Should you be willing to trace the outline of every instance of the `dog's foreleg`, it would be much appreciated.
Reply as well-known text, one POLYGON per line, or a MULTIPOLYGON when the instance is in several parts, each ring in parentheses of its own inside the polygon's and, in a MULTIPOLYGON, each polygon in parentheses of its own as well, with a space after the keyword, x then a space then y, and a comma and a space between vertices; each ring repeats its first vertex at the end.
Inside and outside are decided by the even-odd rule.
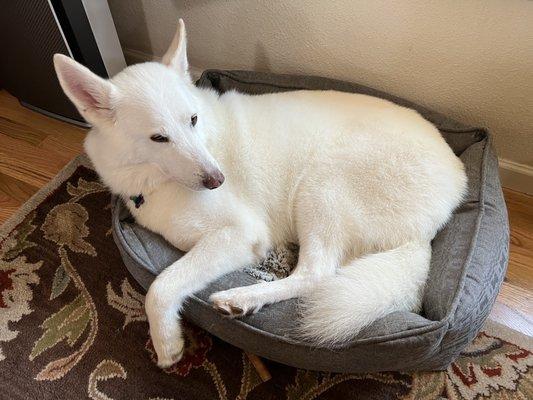
POLYGON ((178 361, 183 354, 184 344, 178 314, 183 302, 187 297, 203 288, 212 281, 225 274, 254 261, 253 247, 254 243, 243 231, 237 228, 225 228, 205 234, 194 247, 179 260, 168 267, 157 277, 150 287, 146 297, 146 310, 150 327, 150 332, 158 360, 158 365, 163 368, 167 367, 178 361))

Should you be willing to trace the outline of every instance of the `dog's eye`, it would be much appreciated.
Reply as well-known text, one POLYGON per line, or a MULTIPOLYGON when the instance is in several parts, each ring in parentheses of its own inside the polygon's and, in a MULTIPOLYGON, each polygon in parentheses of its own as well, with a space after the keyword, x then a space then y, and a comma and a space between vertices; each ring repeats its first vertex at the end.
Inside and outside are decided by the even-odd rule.
POLYGON ((197 114, 193 114, 191 117, 191 125, 194 127, 196 125, 197 121, 197 114))
POLYGON ((169 138, 165 136, 159 134, 155 134, 151 136, 150 139, 155 142, 159 142, 161 143, 168 142, 169 140, 169 138))

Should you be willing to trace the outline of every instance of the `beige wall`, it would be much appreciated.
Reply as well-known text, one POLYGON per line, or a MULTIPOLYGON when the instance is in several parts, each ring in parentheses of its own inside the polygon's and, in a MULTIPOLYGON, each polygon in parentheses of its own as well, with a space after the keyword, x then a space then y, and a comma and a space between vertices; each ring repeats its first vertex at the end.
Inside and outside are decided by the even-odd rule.
POLYGON ((409 99, 468 123, 489 127, 496 136, 496 144, 500 158, 533 167, 533 0, 461 0, 453 1, 403 0, 399 1, 319 0, 266 1, 242 0, 108 0, 122 44, 130 58, 135 55, 132 51, 162 56, 175 30, 177 16, 184 18, 189 34, 189 56, 191 64, 200 68, 217 68, 250 69, 289 73, 314 74, 362 83, 409 99))

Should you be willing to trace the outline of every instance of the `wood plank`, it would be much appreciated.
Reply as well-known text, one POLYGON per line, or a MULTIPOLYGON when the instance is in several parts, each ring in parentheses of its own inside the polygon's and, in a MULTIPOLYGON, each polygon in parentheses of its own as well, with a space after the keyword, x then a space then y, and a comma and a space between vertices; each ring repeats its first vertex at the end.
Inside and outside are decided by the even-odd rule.
POLYGON ((489 317, 490 319, 517 331, 529 336, 533 336, 533 320, 530 318, 510 307, 498 301, 495 304, 491 312, 489 317))
POLYGON ((10 197, 6 194, 0 191, 0 224, 6 221, 22 204, 18 201, 10 197))
POLYGON ((50 135, 44 140, 40 143, 39 148, 43 149, 45 152, 49 152, 56 153, 64 157, 72 159, 78 155, 83 153, 83 142, 79 138, 67 137, 60 137, 56 135, 50 135))
POLYGON ((520 312, 527 316, 533 321, 533 291, 522 288, 514 285, 504 281, 500 290, 497 300, 500 303, 507 305, 515 310, 520 312))
POLYGON ((70 159, 66 156, 62 156, 56 153, 48 152, 42 150, 25 142, 0 134, 0 172, 36 187, 41 187, 57 174, 57 173, 70 159))
POLYGON ((0 172, 0 191, 10 197, 22 203, 29 199, 39 188, 4 174, 0 172))
POLYGON ((506 189, 504 189, 504 194, 508 211, 511 230, 511 234, 510 257, 506 280, 509 283, 531 291, 533 291, 533 197, 531 196, 506 189))
POLYGON ((533 216, 533 196, 518 192, 510 189, 504 188, 503 191, 508 210, 514 213, 522 213, 531 217, 533 216))
POLYGON ((52 135, 67 136, 71 135, 76 136, 84 136, 86 129, 61 121, 52 118, 36 112, 22 106, 17 99, 4 90, 0 90, 0 115, 4 118, 11 120, 37 131, 43 132, 48 135, 52 135))
POLYGON ((507 282, 528 290, 533 290, 533 256, 526 254, 520 254, 523 250, 514 245, 511 245, 509 262, 506 277, 507 282))
POLYGON ((22 140, 30 144, 35 145, 39 145, 47 136, 44 132, 36 130, 4 117, 0 116, 0 134, 3 134, 12 138, 22 140))
POLYGON ((38 190, 36 187, 28 184, 4 174, 0 173, 0 224, 6 220, 38 190))

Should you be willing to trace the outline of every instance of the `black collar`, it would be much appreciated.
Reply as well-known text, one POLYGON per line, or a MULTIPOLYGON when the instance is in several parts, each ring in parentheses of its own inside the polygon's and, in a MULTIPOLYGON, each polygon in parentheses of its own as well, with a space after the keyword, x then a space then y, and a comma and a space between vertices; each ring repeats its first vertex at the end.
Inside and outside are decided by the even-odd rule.
POLYGON ((135 205, 135 208, 139 208, 143 203, 144 205, 144 198, 142 194, 142 193, 136 196, 130 196, 129 199, 133 201, 135 205))

